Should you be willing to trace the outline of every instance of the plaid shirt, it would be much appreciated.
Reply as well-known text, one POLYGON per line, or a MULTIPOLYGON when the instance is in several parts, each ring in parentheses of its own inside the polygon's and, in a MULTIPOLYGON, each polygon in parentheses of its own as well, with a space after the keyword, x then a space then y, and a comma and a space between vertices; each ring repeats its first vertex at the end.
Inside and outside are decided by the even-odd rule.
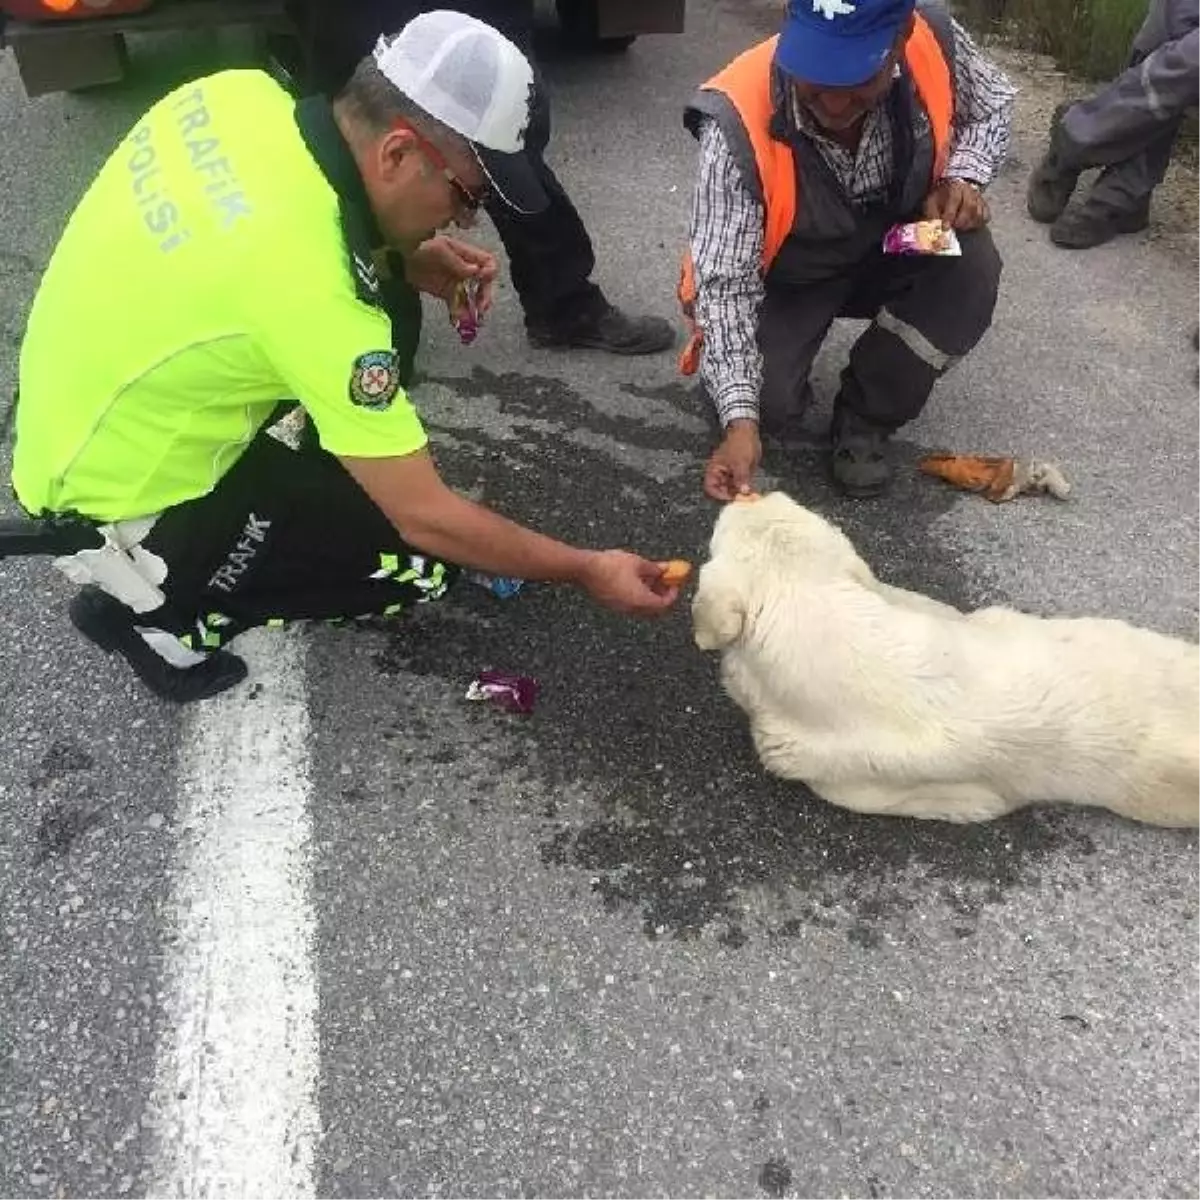
MULTIPOLYGON (((705 118, 699 130, 699 168, 692 209, 690 239, 697 288, 696 319, 705 332, 699 373, 724 425, 737 418, 757 419, 763 365, 756 338, 757 315, 765 291, 761 264, 765 218, 763 208, 747 188, 718 123, 705 118)), ((993 180, 1007 153, 1016 90, 1007 77, 981 54, 959 22, 951 21, 955 43, 955 105, 946 178, 968 180, 984 188, 993 180)), ((794 126, 815 144, 853 204, 863 206, 887 193, 893 171, 891 126, 882 103, 867 116, 856 152, 825 138, 792 101, 789 112, 794 126)))

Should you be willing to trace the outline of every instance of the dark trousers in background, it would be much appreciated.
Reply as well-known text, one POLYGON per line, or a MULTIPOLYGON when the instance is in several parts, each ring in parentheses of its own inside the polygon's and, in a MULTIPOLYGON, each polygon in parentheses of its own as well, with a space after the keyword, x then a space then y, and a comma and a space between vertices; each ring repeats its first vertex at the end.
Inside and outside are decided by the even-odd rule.
MULTIPOLYGON (((590 278, 595 268, 594 252, 587 230, 563 186, 543 158, 551 133, 550 107, 543 81, 534 63, 536 94, 527 139, 529 154, 550 203, 543 212, 530 216, 516 214, 495 199, 486 206, 509 258, 512 281, 522 304, 527 326, 560 327, 566 319, 572 322, 593 318, 605 310, 604 296, 590 278)), ((369 53, 382 32, 395 32, 419 13, 440 7, 461 11, 491 24, 521 48, 533 63, 533 0, 446 0, 445 4, 418 0, 343 0, 339 3, 323 3, 319 0, 297 0, 297 20, 313 20, 312 85, 330 96, 346 82, 360 58, 369 53)))
POLYGON ((1145 20, 1133 43, 1127 69, 1102 90, 1066 109, 1053 144, 1062 166, 1079 172, 1097 166, 1105 168, 1090 190, 1088 204, 1113 212, 1134 213, 1146 206, 1169 166, 1172 150, 1187 109, 1196 105, 1200 91, 1200 33, 1196 0, 1151 0, 1145 20))
POLYGON ((769 435, 786 438, 798 432, 798 422, 811 401, 809 370, 835 318, 871 319, 872 323, 853 345, 834 407, 893 431, 920 414, 938 378, 978 343, 991 324, 1003 264, 989 232, 984 229, 959 235, 962 257, 885 256, 879 251, 843 276, 801 286, 768 283, 759 319, 758 341, 763 357, 763 382, 760 404, 762 429, 769 435))
POLYGON ((568 319, 571 323, 599 316, 606 306, 602 292, 590 279, 595 267, 594 250, 583 222, 563 187, 543 158, 551 133, 550 108, 544 85, 535 68, 536 91, 527 140, 528 152, 550 204, 543 212, 531 216, 519 215, 493 199, 486 209, 496 228, 509 259, 511 277, 523 308, 527 326, 554 328, 568 319))
POLYGON ((439 562, 406 545, 386 518, 335 458, 307 440, 295 451, 263 430, 210 494, 166 510, 141 545, 165 561, 168 575, 160 587, 167 601, 162 608, 138 615, 138 624, 165 630, 196 651, 215 649, 245 629, 296 620, 350 618, 368 615, 397 615, 413 605, 440 598, 459 577, 459 568, 439 562))

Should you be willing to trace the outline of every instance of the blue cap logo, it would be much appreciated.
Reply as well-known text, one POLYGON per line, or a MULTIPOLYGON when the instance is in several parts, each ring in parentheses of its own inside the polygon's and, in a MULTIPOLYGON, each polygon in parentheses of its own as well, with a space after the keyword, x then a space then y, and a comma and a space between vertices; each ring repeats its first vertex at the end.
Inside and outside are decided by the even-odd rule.
POLYGON ((822 15, 828 20, 833 20, 837 17, 853 15, 856 11, 856 5, 849 3, 844 0, 813 0, 812 11, 822 15))

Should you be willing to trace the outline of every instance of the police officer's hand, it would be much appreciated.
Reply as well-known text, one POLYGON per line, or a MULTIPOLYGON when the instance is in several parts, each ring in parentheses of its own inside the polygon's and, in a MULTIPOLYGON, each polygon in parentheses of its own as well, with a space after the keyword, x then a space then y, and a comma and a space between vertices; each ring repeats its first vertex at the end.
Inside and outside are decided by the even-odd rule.
POLYGON ((990 210, 982 191, 976 184, 960 179, 942 179, 926 198, 923 207, 923 217, 931 220, 940 219, 945 227, 963 231, 970 231, 984 226, 990 220, 990 210))
POLYGON ((711 455, 705 471, 704 490, 709 497, 726 503, 751 492, 755 473, 761 460, 761 445, 757 423, 751 420, 733 420, 726 429, 724 439, 711 455))
POLYGON ((475 306, 481 315, 490 308, 498 266, 495 256, 487 251, 455 238, 439 234, 425 241, 407 254, 405 259, 406 277, 409 283, 420 291, 445 301, 452 319, 459 315, 454 311, 461 298, 458 285, 473 278, 480 283, 475 306))
POLYGON ((661 616, 674 604, 679 594, 678 586, 667 586, 662 583, 662 575, 667 564, 650 561, 632 553, 618 550, 596 551, 589 555, 578 580, 580 586, 595 602, 623 615, 646 618, 661 616))

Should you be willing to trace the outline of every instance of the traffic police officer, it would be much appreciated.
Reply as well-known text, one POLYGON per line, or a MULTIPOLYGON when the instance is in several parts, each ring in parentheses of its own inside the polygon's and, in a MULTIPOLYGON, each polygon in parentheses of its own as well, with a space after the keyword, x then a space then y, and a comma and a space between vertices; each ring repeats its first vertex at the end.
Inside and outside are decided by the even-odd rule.
POLYGON ((458 495, 441 480, 406 388, 409 364, 393 345, 393 324, 381 306, 376 249, 394 247, 409 284, 458 310, 464 280, 476 280, 486 309, 497 264, 490 254, 433 231, 470 221, 489 193, 516 210, 535 211, 546 199, 523 151, 533 91, 532 69, 517 48, 490 27, 462 14, 434 11, 417 18, 363 61, 337 99, 294 100, 263 71, 227 71, 183 85, 154 106, 116 148, 72 215, 35 296, 20 357, 12 486, 25 511, 47 522, 70 517, 91 533, 90 544, 55 561, 82 588, 70 606, 75 626, 104 649, 120 652, 156 694, 181 702, 214 695, 246 677, 245 663, 222 646, 244 628, 280 620, 387 613, 443 595, 463 566, 508 577, 575 584, 606 607, 639 617, 663 613, 677 597, 658 565, 628 552, 585 550, 542 536, 458 495), (269 431, 281 405, 299 401, 313 433, 296 450, 269 431))

